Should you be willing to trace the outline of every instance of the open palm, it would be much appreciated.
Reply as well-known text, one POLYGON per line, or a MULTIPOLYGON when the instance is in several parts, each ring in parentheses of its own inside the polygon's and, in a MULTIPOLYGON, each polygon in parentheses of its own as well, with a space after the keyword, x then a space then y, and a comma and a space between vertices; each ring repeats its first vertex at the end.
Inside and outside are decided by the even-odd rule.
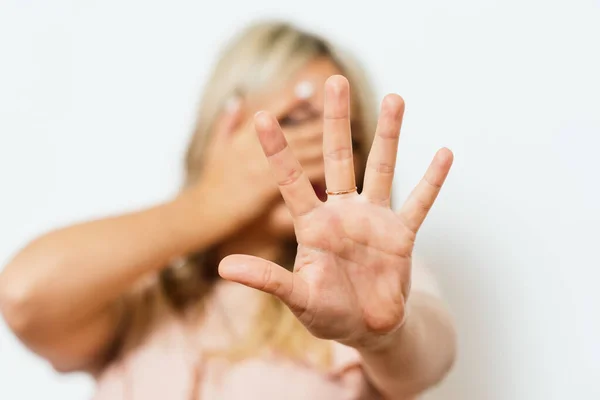
POLYGON ((320 338, 332 339, 354 347, 371 345, 400 326, 405 318, 411 278, 411 259, 416 233, 434 202, 452 164, 452 153, 446 149, 438 151, 425 175, 397 214, 390 209, 390 197, 400 129, 404 108, 403 100, 398 95, 389 95, 384 99, 373 145, 369 156, 362 194, 356 193, 349 116, 349 83, 343 76, 333 76, 326 81, 324 120, 324 149, 325 177, 329 194, 327 202, 321 202, 288 145, 276 120, 265 112, 257 114, 255 123, 261 144, 274 172, 284 199, 294 219, 298 250, 293 273, 268 260, 244 255, 227 256, 219 265, 221 277, 276 295, 290 308, 311 333, 320 338))

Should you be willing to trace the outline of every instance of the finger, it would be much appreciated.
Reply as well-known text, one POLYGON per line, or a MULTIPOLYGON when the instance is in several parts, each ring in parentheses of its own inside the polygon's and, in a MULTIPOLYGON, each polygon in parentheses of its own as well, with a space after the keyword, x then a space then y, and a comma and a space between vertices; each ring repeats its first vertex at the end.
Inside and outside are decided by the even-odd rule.
POLYGON ((328 191, 343 191, 352 189, 356 186, 353 163, 351 130, 350 129, 350 107, 349 82, 342 76, 336 75, 329 78, 325 84, 324 127, 323 149, 325 168, 326 183, 328 191))
POLYGON ((288 145, 302 166, 305 167, 306 163, 311 162, 317 162, 323 166, 323 161, 322 142, 312 144, 308 144, 304 146, 294 146, 288 142, 288 145))
POLYGON ((242 99, 236 95, 227 100, 224 106, 223 111, 219 117, 215 125, 214 136, 215 143, 227 143, 230 137, 240 124, 242 120, 242 99))
POLYGON ((284 134, 291 148, 295 151, 303 148, 307 146, 314 146, 318 147, 322 159, 323 155, 323 135, 322 130, 316 131, 297 131, 291 132, 288 130, 284 130, 284 134))
POLYGON ((321 131, 317 134, 313 133, 302 135, 290 134, 284 130, 284 134, 289 146, 300 163, 304 168, 306 162, 318 161, 319 164, 323 165, 323 136, 321 131))
POLYGON ((298 310, 305 309, 308 298, 308 288, 305 282, 297 275, 270 261, 258 257, 243 255, 231 255, 224 258, 219 265, 218 271, 220 276, 224 279, 242 284, 276 296, 293 310, 298 310))
POLYGON ((389 206, 390 202, 392 185, 396 161, 398 144, 404 109, 404 101, 399 95, 391 94, 385 97, 382 103, 381 111, 373 143, 366 166, 363 190, 362 194, 368 198, 372 202, 389 206))
POLYGON ((308 213, 317 206, 320 202, 315 193, 309 180, 291 149, 288 145, 279 125, 274 117, 265 112, 258 112, 255 118, 255 125, 258 136, 264 152, 274 173, 281 193, 293 217, 301 216, 308 213))
POLYGON ((269 100, 264 102, 258 101, 260 109, 268 112, 272 115, 278 120, 289 113, 299 105, 303 100, 296 97, 290 97, 274 96, 270 96, 269 100))
MULTIPOLYGON (((240 126, 244 123, 251 125, 252 119, 244 116, 247 110, 247 103, 238 93, 228 99, 225 103, 222 113, 215 125, 215 139, 228 143, 227 141, 240 126)), ((264 109, 267 110, 277 118, 279 118, 287 113, 291 108, 295 107, 298 100, 294 99, 291 101, 274 101, 266 105, 264 109)))
POLYGON ((286 126, 284 130, 284 134, 288 140, 295 140, 299 143, 310 142, 317 139, 322 146, 323 124, 322 118, 318 118, 311 116, 306 118, 312 118, 312 119, 303 121, 298 125, 286 126))
POLYGON ((434 202, 447 176, 453 161, 453 154, 448 148, 443 148, 438 151, 422 179, 412 192, 400 210, 399 215, 410 230, 416 233, 426 217, 434 202))

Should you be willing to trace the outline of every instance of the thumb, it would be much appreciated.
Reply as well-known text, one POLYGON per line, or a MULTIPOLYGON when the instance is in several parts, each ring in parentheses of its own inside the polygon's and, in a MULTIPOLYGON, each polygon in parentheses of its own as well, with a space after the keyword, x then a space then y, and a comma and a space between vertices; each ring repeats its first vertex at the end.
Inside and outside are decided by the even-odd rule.
POLYGON ((297 275, 270 261, 258 257, 243 255, 231 255, 224 258, 219 265, 219 274, 222 278, 248 286, 276 296, 294 311, 305 310, 308 299, 308 288, 305 281, 297 275))

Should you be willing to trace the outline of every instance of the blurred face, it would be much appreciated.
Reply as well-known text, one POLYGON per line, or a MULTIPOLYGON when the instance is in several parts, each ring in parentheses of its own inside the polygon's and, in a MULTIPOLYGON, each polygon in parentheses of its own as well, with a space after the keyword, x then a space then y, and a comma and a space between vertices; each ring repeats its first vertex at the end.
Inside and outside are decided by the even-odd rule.
MULTIPOLYGON (((325 185, 322 147, 323 133, 324 83, 332 75, 343 73, 331 60, 324 58, 319 58, 310 62, 301 70, 281 90, 268 95, 275 96, 277 100, 289 104, 285 112, 277 116, 283 131, 289 144, 308 176, 318 197, 323 201, 327 198, 325 185)), ((266 217, 266 221, 260 221, 270 234, 290 237, 294 234, 292 219, 282 199, 278 203, 266 217)), ((355 154, 355 166, 359 163, 355 154)))

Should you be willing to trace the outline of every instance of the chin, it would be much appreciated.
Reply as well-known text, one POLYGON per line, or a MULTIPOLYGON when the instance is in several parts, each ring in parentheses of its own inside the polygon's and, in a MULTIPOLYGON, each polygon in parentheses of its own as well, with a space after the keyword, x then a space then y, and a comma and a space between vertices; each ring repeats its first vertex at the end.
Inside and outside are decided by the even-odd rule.
POLYGON ((276 204, 269 214, 266 222, 269 233, 285 238, 291 239, 295 237, 293 221, 292 217, 284 202, 276 204))

